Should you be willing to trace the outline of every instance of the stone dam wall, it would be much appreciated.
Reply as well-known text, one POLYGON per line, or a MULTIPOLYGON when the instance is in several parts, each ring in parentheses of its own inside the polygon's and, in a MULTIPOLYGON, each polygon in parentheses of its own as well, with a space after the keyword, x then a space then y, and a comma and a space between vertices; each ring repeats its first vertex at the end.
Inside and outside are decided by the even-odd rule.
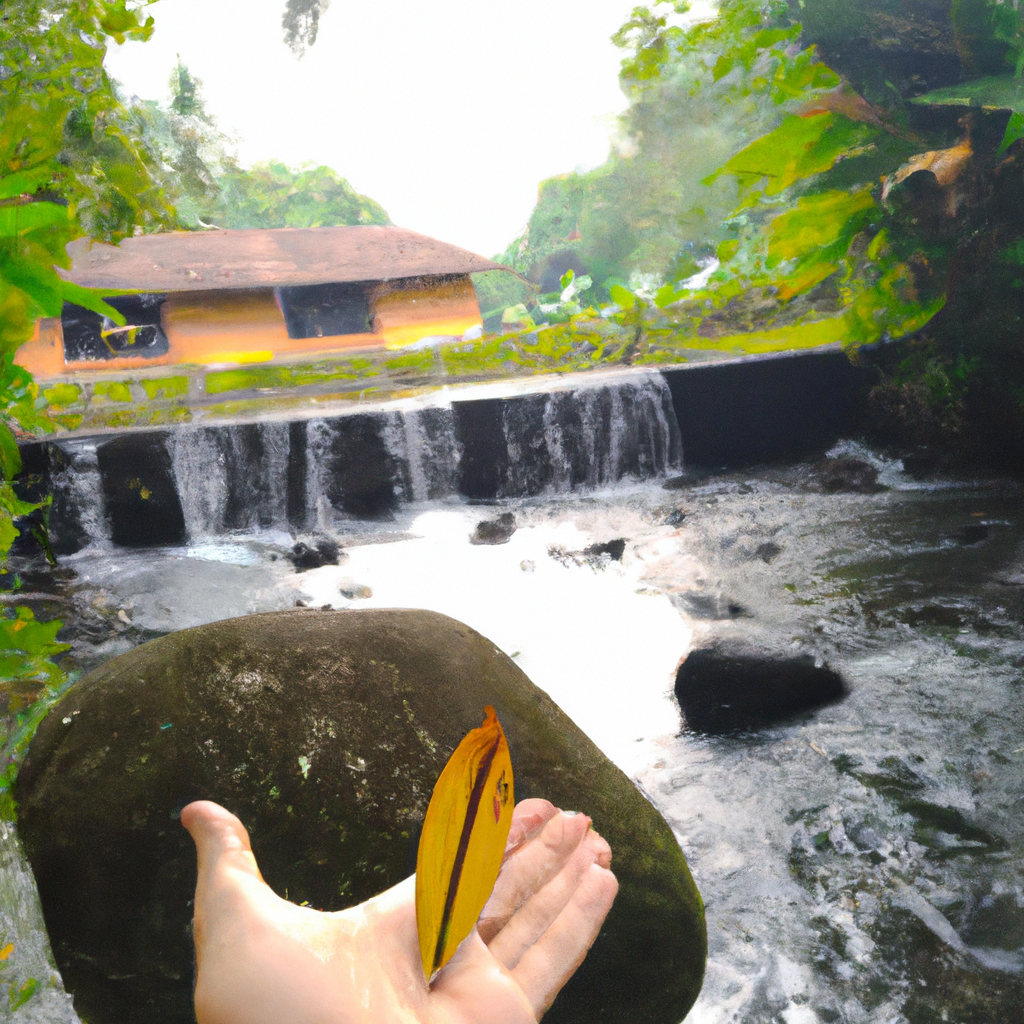
POLYGON ((736 468, 819 451, 837 437, 856 432, 862 422, 870 376, 839 352, 829 351, 561 379, 525 393, 512 391, 498 397, 474 397, 474 389, 459 390, 444 404, 348 410, 312 417, 66 436, 24 445, 21 487, 27 497, 52 493, 48 525, 55 554, 70 554, 96 543, 136 547, 182 544, 200 538, 276 527, 298 534, 330 530, 340 519, 388 519, 402 504, 457 495, 482 501, 600 489, 624 480, 643 481, 669 477, 690 468, 736 468))

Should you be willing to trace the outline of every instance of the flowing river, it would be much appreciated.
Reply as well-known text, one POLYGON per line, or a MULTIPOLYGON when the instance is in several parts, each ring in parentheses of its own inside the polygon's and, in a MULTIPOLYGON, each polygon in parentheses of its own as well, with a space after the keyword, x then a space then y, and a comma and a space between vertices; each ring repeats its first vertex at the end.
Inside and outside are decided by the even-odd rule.
MULTIPOLYGON (((297 572, 287 557, 295 539, 278 531, 193 538, 188 547, 130 551, 100 543, 65 559, 57 573, 26 572, 28 588, 53 593, 39 612, 64 617, 73 659, 83 670, 159 634, 216 619, 296 605, 346 607, 419 606, 467 621, 503 649, 633 778, 675 830, 706 902, 710 953, 704 990, 688 1022, 904 1024, 1024 1022, 1024 686, 1024 515, 1019 484, 1000 480, 919 482, 873 453, 845 443, 834 452, 871 460, 885 489, 872 493, 824 493, 814 466, 798 465, 616 488, 475 506, 457 498, 404 505, 388 523, 334 522, 332 532, 342 551, 339 563, 297 572), (812 653, 842 673, 851 691, 842 702, 770 727, 726 736, 705 736, 687 729, 671 690, 679 659, 710 637, 735 637, 773 650, 812 653), (468 542, 478 521, 512 512, 517 528, 507 543, 490 546, 468 542)), ((9 848, 0 885, 29 904, 32 887, 9 848)), ((75 1020, 36 1012, 29 998, 15 1020, 75 1020)))

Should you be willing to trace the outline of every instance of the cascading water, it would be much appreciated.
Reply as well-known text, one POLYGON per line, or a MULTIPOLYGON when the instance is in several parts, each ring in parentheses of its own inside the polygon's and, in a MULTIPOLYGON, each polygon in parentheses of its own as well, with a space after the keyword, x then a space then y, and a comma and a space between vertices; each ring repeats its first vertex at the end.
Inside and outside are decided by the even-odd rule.
POLYGON ((227 470, 224 454, 218 450, 210 431, 199 428, 181 430, 172 436, 170 447, 177 492, 181 500, 187 533, 190 538, 199 538, 220 532, 223 526, 227 492, 226 482, 227 470))
POLYGON ((169 444, 176 492, 181 503, 187 535, 192 540, 237 531, 248 531, 283 525, 286 520, 287 482, 289 451, 289 427, 282 423, 261 423, 219 427, 180 429, 169 436, 169 444))
POLYGON ((106 526, 106 509, 95 440, 67 440, 52 446, 50 484, 52 496, 51 517, 51 530, 54 549, 58 554, 69 553, 94 544, 105 544, 110 534, 106 526))
POLYGON ((185 426, 166 431, 50 443, 48 447, 54 500, 51 526, 63 554, 100 542, 144 547, 270 529, 301 533, 329 533, 347 520, 388 518, 403 504, 461 494, 488 500, 599 489, 625 480, 642 481, 679 472, 682 448, 668 384, 660 373, 640 372, 608 381, 487 401, 458 402, 279 422, 185 426))
POLYGON ((507 458, 502 466, 496 487, 498 497, 512 498, 526 495, 559 494, 605 487, 626 479, 637 481, 668 475, 681 469, 682 453, 669 388, 660 374, 637 374, 614 386, 599 384, 570 391, 557 391, 504 402, 500 410, 500 422, 507 458))
POLYGON ((381 432, 387 451, 399 468, 403 498, 407 502, 434 500, 457 492, 460 448, 456 435, 454 414, 451 406, 434 406, 391 413, 385 418, 381 432))

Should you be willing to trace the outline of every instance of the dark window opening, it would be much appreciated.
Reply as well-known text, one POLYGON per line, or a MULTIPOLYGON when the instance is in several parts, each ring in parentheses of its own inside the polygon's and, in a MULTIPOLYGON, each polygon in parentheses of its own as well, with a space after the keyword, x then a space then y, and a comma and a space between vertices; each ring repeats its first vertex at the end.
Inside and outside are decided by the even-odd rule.
POLYGON ((312 338, 371 332, 367 286, 363 283, 330 283, 320 285, 280 287, 276 291, 290 338, 312 338))
POLYGON ((69 362, 92 360, 104 360, 127 356, 154 357, 167 353, 169 347, 167 338, 161 326, 160 313, 165 294, 149 294, 109 297, 105 301, 125 316, 126 324, 122 326, 99 314, 71 303, 65 303, 61 315, 65 360, 69 362))

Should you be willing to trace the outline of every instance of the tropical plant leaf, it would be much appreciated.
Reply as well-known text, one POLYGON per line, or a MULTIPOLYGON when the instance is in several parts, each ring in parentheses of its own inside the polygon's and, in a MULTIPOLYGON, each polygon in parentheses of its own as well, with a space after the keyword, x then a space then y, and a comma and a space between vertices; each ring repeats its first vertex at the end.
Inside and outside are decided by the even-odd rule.
POLYGON ((983 77, 958 85, 934 90, 911 100, 914 104, 973 107, 978 107, 991 110, 1005 109, 1024 114, 1024 79, 1013 75, 983 77))
POLYGON ((1010 146, 1024 135, 1024 115, 1015 111, 1011 115, 1007 123, 1003 138, 997 151, 997 156, 1001 156, 1010 146))
POLYGON ((828 111, 822 111, 803 115, 788 116, 777 129, 757 139, 729 159, 719 171, 707 179, 708 184, 722 173, 736 176, 742 192, 748 191, 764 182, 764 194, 777 195, 798 181, 830 170, 839 160, 868 143, 878 132, 874 127, 828 111))
POLYGON ((468 733, 453 753, 436 783, 426 814, 418 848, 416 882, 416 911, 423 970, 428 981, 447 963, 462 940, 470 934, 492 890, 502 862, 514 805, 512 767, 508 744, 493 707, 486 706, 484 724, 468 733))
POLYGON ((856 232, 860 230, 871 211, 877 208, 870 191, 865 189, 854 192, 831 191, 801 198, 794 207, 776 218, 769 224, 769 263, 793 259, 832 248, 838 243, 845 248, 856 232))

